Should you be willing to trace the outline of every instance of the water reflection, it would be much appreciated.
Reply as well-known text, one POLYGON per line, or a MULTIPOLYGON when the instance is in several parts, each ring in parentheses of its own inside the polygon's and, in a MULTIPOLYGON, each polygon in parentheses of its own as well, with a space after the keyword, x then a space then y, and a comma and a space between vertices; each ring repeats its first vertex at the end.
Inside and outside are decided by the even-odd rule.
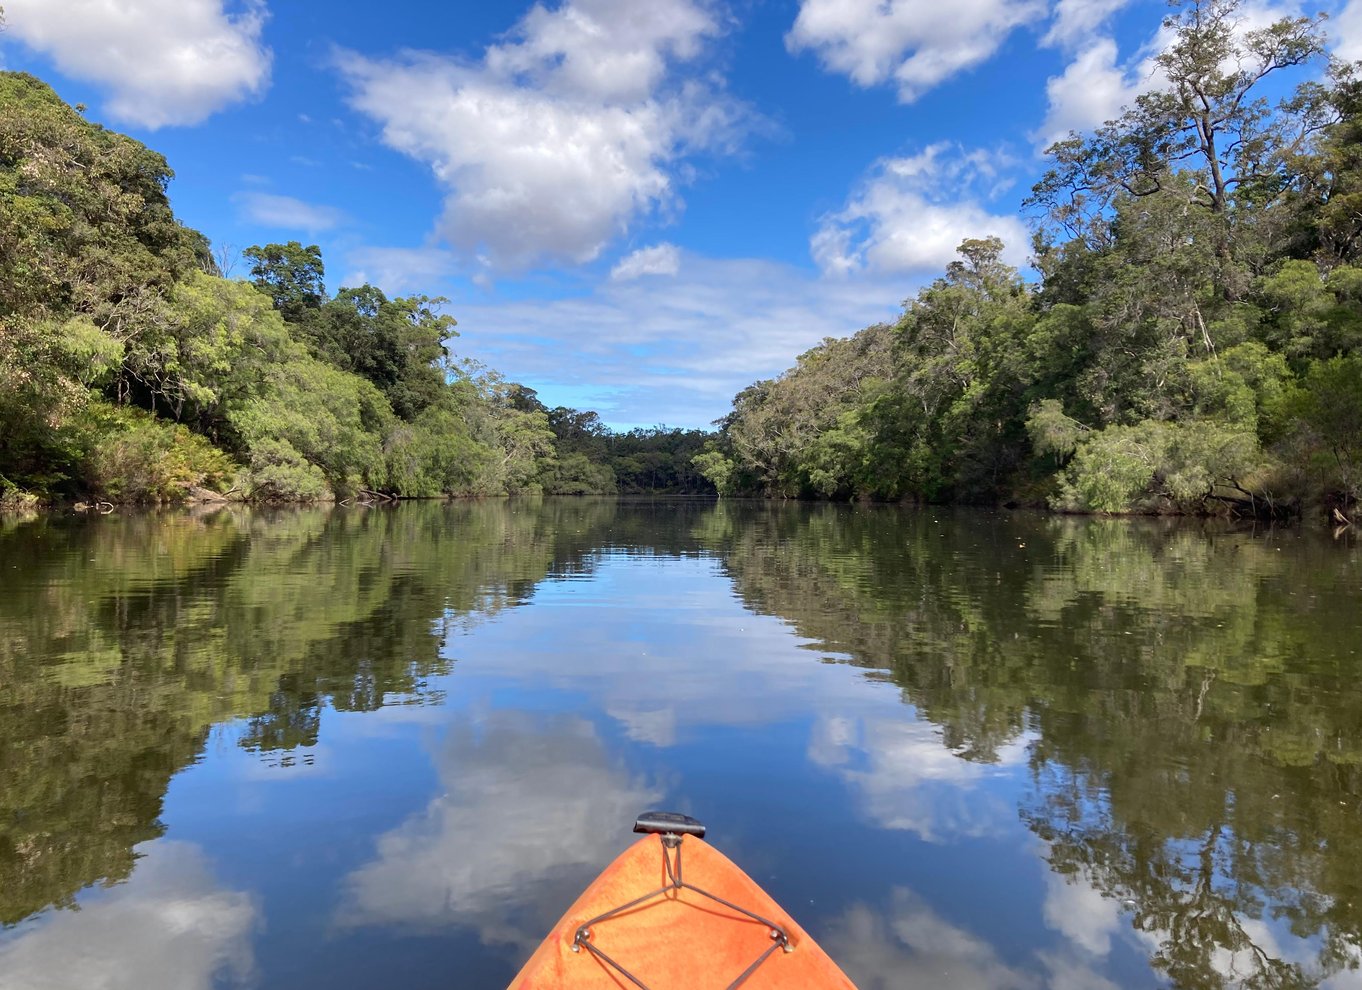
POLYGON ((831 927, 831 933, 823 939, 826 948, 840 960, 860 990, 883 990, 919 986, 953 990, 1034 990, 1041 985, 1036 976, 1004 964, 995 951, 984 939, 944 920, 913 892, 901 888, 894 890, 888 905, 856 904, 831 927))
POLYGON ((47 517, 0 532, 0 560, 22 562, 0 574, 0 762, 6 782, 0 793, 0 923, 13 923, 50 904, 64 905, 87 884, 125 879, 133 868, 132 846, 159 835, 161 803, 172 774, 197 760, 212 725, 247 716, 241 746, 264 752, 315 746, 322 708, 367 712, 393 700, 440 702, 429 682, 451 668, 440 649, 449 629, 469 615, 488 617, 517 602, 555 566, 582 560, 592 545, 573 536, 609 503, 582 503, 578 512, 518 512, 507 506, 415 506, 404 512, 347 512, 331 509, 117 516, 73 520, 47 517))
POLYGON ((1111 952, 1113 935, 1121 927, 1121 912, 1119 903, 1096 888, 1089 877, 1083 874, 1073 875, 1052 872, 1046 876, 1046 891, 1043 910, 1046 924, 1068 937, 1075 946, 1088 955, 1103 958, 1111 952))
POLYGON ((1028 734, 1032 792, 1020 808, 1022 821, 1047 843, 1045 857, 1057 877, 1084 877, 1088 892, 1051 887, 1046 918, 1090 949, 1107 944, 1098 922, 1131 926, 1154 967, 1179 987, 1315 986, 1356 960, 1362 912, 1362 819, 1362 679, 1362 571, 1356 547, 1340 547, 1302 531, 1255 533, 1109 521, 958 517, 971 527, 937 525, 929 514, 889 523, 875 513, 813 514, 797 521, 757 514, 755 526, 733 527, 726 563, 749 604, 791 618, 799 632, 845 652, 857 663, 886 667, 910 704, 938 726, 951 752, 992 765, 1028 734), (1099 918, 1074 918, 1074 913, 1100 903, 1099 918), (775 540, 783 547, 779 557, 761 552, 775 540), (1130 904, 1119 916, 1110 904, 1130 904))
POLYGON ((1020 738, 1000 750, 994 763, 971 761, 944 746, 940 730, 928 722, 883 718, 861 719, 838 716, 818 718, 808 750, 810 762, 835 770, 858 799, 863 816, 882 828, 910 830, 929 843, 996 834, 1015 819, 1015 810, 1001 796, 975 785, 1024 764, 1027 744, 1020 738))
POLYGON ((591 722, 579 717, 503 710, 453 727, 434 757, 443 792, 418 814, 377 839, 377 857, 348 874, 337 922, 344 926, 381 924, 430 929, 459 925, 475 927, 484 943, 510 943, 526 956, 557 918, 555 908, 570 902, 592 877, 623 848, 620 824, 661 800, 663 792, 615 764, 591 722))
MULTIPOLYGON (((621 825, 645 805, 684 799, 723 821, 722 842, 868 987, 909 985, 1002 987, 1358 987, 1362 914, 1362 551, 1306 532, 840 507, 559 501, 332 509, 4 521, 0 580, 0 918, 0 987, 95 984, 71 944, 114 953, 144 927, 147 957, 184 970, 190 987, 236 978, 309 986, 359 984, 357 957, 409 963, 404 985, 447 984, 449 944, 488 947, 487 975, 512 967, 592 874, 627 840, 621 825), (254 815, 307 822, 330 857, 282 893, 294 915, 320 918, 321 946, 276 923, 261 880, 214 887, 203 860, 250 875, 287 875, 288 840, 245 851, 225 837, 242 821, 225 788, 252 789, 254 815), (327 794, 389 794, 406 801, 329 821, 317 809, 327 794), (167 810, 167 793, 190 789, 207 808, 194 827, 167 810)), ((127 962, 127 984, 153 977, 127 962)))
POLYGON ((886 905, 856 904, 834 923, 824 940, 861 990, 897 990, 901 988, 928 987, 951 990, 1116 990, 1117 985, 1093 969, 1080 955, 1066 949, 1037 951, 1017 964, 1008 964, 986 939, 944 919, 922 897, 905 888, 895 888, 886 905))
POLYGON ((215 881, 204 851, 188 843, 164 840, 140 848, 137 870, 130 880, 87 901, 78 912, 55 913, 0 947, 0 988, 7 990, 69 990, 76 987, 109 990, 201 990, 225 984, 249 985, 255 976, 250 937, 261 922, 257 906, 245 892, 225 890, 215 881))

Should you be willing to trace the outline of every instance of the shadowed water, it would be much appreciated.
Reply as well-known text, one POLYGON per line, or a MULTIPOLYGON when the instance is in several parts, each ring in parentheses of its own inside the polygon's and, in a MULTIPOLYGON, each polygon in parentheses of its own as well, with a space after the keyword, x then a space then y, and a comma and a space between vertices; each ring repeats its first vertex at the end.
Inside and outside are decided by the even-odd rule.
POLYGON ((861 986, 990 990, 1283 987, 1362 988, 1362 556, 1351 533, 836 506, 549 500, 356 508, 0 519, 0 989, 502 987, 575 895, 627 843, 634 814, 658 806, 687 812, 810 931, 861 986))

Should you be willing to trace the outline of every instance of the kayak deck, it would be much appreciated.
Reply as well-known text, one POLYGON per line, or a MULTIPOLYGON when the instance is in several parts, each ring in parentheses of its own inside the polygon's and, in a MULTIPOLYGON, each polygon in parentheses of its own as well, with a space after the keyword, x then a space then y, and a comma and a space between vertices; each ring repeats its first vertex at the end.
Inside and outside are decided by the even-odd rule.
MULTIPOLYGON (((825 953, 753 879, 702 839, 703 826, 686 834, 660 831, 638 840, 605 869, 569 909, 510 985, 510 990, 608 990, 637 987, 647 990, 720 990, 740 986, 745 990, 804 987, 814 990, 855 990, 851 982, 825 953)), ((663 814, 659 819, 641 818, 639 823, 663 821, 683 819, 663 814)))

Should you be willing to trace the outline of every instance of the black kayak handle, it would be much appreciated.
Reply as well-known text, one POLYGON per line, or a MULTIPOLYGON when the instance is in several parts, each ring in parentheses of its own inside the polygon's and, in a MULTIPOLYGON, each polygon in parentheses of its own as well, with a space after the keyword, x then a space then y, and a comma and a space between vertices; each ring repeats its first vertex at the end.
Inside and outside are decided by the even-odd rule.
POLYGON ((706 826, 696 819, 680 813, 664 811, 650 811, 639 815, 633 826, 633 832, 647 834, 662 834, 691 835, 702 839, 706 833, 706 826))

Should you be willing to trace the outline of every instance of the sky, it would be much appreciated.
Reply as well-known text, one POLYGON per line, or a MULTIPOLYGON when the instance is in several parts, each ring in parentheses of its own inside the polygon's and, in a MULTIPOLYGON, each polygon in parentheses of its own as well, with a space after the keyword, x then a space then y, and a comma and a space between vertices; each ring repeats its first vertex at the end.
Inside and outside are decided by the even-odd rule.
MULTIPOLYGON (((180 219, 210 237, 234 278, 249 275, 239 251, 251 245, 296 240, 322 247, 329 290, 371 282, 391 295, 442 295, 460 327, 452 349, 538 391, 545 404, 596 410, 611 427, 709 427, 748 383, 780 374, 814 344, 899 315, 904 301, 942 272, 964 237, 1001 236, 1009 262, 1025 267, 1029 235, 1020 204, 1045 167, 1044 148, 1055 138, 1102 123, 1158 78, 1151 70, 1167 8, 1160 0, 555 0, 540 2, 386 0, 1 0, 0 68, 34 72, 95 121, 133 136, 165 155, 176 173, 170 196, 180 219)), ((1333 54, 1362 59, 1362 0, 1244 0, 1246 26, 1288 15, 1324 13, 1333 54)))

